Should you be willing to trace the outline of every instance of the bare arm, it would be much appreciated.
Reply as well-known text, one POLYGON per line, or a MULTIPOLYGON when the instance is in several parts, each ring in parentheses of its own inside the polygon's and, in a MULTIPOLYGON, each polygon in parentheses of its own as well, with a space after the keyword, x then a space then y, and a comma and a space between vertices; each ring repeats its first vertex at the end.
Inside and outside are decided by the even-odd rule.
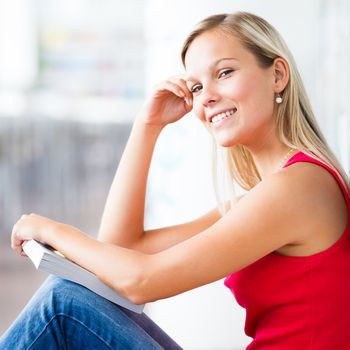
POLYGON ((204 215, 192 221, 172 226, 164 227, 145 231, 144 235, 130 248, 148 254, 153 254, 173 246, 195 235, 214 224, 221 216, 218 209, 214 209, 204 215))
MULTIPOLYGON (((250 264, 269 253, 281 247, 295 242, 305 233, 300 230, 305 224, 304 212, 309 213, 311 207, 309 203, 305 204, 305 186, 300 184, 294 179, 290 180, 274 176, 270 181, 265 180, 252 190, 224 216, 213 225, 187 240, 155 254, 147 254, 108 243, 95 240, 73 227, 55 222, 36 215, 24 215, 14 226, 12 236, 12 246, 20 253, 23 240, 36 239, 52 246, 67 257, 95 274, 107 284, 135 303, 142 303, 168 297, 192 289, 219 279, 250 264), (293 185, 293 196, 289 196, 291 185, 293 185)), ((313 185, 308 183, 308 188, 313 185)))
POLYGON ((117 245, 131 248, 149 254, 161 251, 189 238, 215 223, 221 216, 218 209, 214 209, 200 217, 187 223, 145 231, 143 226, 144 220, 145 193, 148 171, 150 164, 155 143, 160 130, 156 129, 151 129, 146 125, 136 123, 133 128, 127 145, 114 179, 109 193, 105 207, 99 232, 99 240, 117 245), (137 178, 133 176, 129 176, 129 173, 138 174, 137 178), (141 147, 143 152, 138 152, 141 147), (138 154, 142 154, 141 160, 138 154))
MULTIPOLYGON (((140 252, 151 254, 157 253, 184 241, 196 235, 213 225, 223 217, 218 208, 214 208, 205 214, 194 220, 176 225, 158 228, 146 231, 144 233, 140 240, 137 241, 131 248, 140 252)), ((244 196, 244 194, 237 197, 233 206, 235 206, 244 196)), ((228 210, 231 208, 231 204, 228 200, 225 205, 228 210)))
POLYGON ((130 246, 141 237, 143 233, 144 215, 146 186, 148 174, 154 148, 162 127, 148 125, 137 120, 134 124, 128 141, 109 192, 105 206, 100 226, 98 239, 102 241, 120 245, 126 247, 130 246))
POLYGON ((139 241, 144 235, 144 214, 147 179, 155 145, 159 135, 165 126, 180 119, 192 109, 191 96, 184 81, 176 77, 163 82, 156 88, 153 94, 143 107, 136 119, 107 198, 99 230, 98 240, 126 247, 139 246, 139 241))

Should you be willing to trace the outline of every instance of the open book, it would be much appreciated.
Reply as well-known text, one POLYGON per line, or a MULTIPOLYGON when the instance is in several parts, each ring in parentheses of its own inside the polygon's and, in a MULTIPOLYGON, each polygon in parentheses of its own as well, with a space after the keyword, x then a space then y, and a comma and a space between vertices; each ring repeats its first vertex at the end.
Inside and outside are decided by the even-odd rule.
POLYGON ((63 255, 47 246, 40 243, 34 240, 30 240, 23 244, 23 250, 32 261, 36 268, 52 274, 57 275, 86 287, 97 294, 123 307, 138 313, 142 313, 144 305, 136 305, 126 298, 117 293, 117 292, 102 282, 97 276, 73 262, 65 258, 63 255))

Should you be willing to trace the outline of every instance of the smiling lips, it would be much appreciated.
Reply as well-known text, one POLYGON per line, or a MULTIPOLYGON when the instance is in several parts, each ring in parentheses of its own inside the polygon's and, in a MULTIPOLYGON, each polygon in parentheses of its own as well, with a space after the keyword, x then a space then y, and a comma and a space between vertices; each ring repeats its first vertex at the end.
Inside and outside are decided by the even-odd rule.
POLYGON ((214 124, 212 125, 219 124, 224 120, 234 115, 237 110, 238 109, 234 108, 217 114, 210 118, 210 123, 214 124))

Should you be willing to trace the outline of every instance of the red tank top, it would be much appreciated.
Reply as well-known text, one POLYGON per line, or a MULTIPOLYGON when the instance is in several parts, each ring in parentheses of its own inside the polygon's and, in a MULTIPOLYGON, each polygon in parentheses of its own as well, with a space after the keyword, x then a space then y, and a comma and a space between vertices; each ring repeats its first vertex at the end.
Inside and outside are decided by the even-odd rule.
MULTIPOLYGON (((350 350, 350 226, 348 218, 348 224, 340 239, 328 249, 310 256, 297 257, 283 256, 273 252, 245 268, 225 278, 224 284, 231 290, 239 304, 246 309, 245 333, 254 339, 248 346, 246 350, 350 350)), ((325 168, 334 176, 343 192, 347 205, 349 218, 350 204, 350 196, 337 174, 325 164, 300 152, 289 159, 284 168, 296 162, 312 162, 325 168)))

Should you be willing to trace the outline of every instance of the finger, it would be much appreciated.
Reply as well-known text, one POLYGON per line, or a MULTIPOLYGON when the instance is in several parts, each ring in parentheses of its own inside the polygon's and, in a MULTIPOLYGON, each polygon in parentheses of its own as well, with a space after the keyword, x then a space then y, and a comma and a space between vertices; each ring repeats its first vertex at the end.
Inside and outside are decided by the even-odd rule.
POLYGON ((17 229, 17 224, 15 224, 12 229, 11 236, 11 248, 14 249, 15 249, 15 236, 17 229))
POLYGON ((11 248, 14 250, 18 253, 20 254, 22 251, 22 243, 23 241, 18 239, 14 236, 12 237, 11 248))
POLYGON ((180 98, 184 98, 186 97, 186 93, 183 90, 179 85, 171 81, 167 80, 162 82, 157 86, 157 90, 160 91, 167 91, 171 92, 180 98))
POLYGON ((21 240, 19 240, 15 242, 13 247, 13 251, 14 249, 18 254, 22 255, 23 249, 22 244, 25 242, 21 240))
POLYGON ((178 76, 180 77, 175 77, 168 79, 172 82, 180 86, 182 90, 185 94, 185 100, 188 105, 192 105, 192 94, 187 85, 186 80, 182 77, 184 76, 178 76))
POLYGON ((19 228, 18 221, 13 227, 11 235, 11 248, 17 252, 19 254, 21 254, 22 250, 22 243, 25 241, 17 237, 19 228))

